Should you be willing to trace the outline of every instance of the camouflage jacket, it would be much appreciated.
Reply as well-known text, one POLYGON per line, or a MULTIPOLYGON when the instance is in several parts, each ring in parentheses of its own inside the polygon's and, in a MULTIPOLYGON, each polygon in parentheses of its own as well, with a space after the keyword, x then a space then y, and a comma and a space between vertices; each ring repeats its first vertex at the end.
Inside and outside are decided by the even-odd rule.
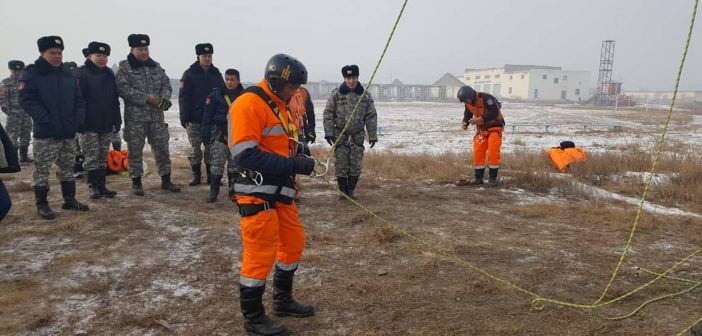
POLYGON ((18 81, 9 77, 0 82, 0 107, 4 113, 9 116, 18 114, 23 112, 19 104, 18 81))
MULTIPOLYGON (((340 88, 333 91, 326 105, 323 115, 323 124, 325 133, 325 137, 338 137, 343 129, 356 104, 359 100, 364 90, 360 83, 352 91, 343 83, 340 88)), ((377 114, 372 97, 367 91, 359 105, 353 119, 350 123, 345 137, 352 136, 354 139, 359 138, 362 145, 364 129, 367 130, 369 141, 377 141, 377 114)), ((356 139, 354 142, 360 142, 356 139)))
POLYGON ((164 122, 164 111, 148 103, 146 99, 150 96, 155 96, 167 99, 171 97, 172 89, 169 78, 159 64, 151 59, 144 62, 139 61, 130 53, 127 59, 120 62, 118 71, 116 76, 118 93, 124 100, 124 121, 126 125, 132 122, 148 122, 152 121, 159 122, 164 122))

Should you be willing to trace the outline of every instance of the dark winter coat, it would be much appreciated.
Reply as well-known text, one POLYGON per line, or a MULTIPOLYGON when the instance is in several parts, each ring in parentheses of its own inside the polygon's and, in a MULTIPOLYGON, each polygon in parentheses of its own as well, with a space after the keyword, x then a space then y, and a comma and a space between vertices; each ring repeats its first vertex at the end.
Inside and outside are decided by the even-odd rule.
POLYGON ((69 71, 61 67, 53 67, 41 57, 35 63, 27 67, 20 78, 19 85, 19 93, 20 107, 33 118, 33 138, 41 138, 73 139, 85 117, 85 103, 75 76, 69 71))
POLYGON ((112 70, 107 67, 100 69, 91 60, 86 60, 84 65, 79 68, 79 85, 86 104, 86 114, 83 127, 80 131, 99 133, 105 133, 120 130, 122 122, 115 76, 112 70))
POLYGON ((206 71, 200 66, 198 62, 194 62, 184 73, 180 83, 179 97, 180 115, 181 124, 190 123, 200 123, 202 119, 203 110, 207 96, 216 88, 224 89, 224 81, 221 73, 214 65, 210 66, 206 71))

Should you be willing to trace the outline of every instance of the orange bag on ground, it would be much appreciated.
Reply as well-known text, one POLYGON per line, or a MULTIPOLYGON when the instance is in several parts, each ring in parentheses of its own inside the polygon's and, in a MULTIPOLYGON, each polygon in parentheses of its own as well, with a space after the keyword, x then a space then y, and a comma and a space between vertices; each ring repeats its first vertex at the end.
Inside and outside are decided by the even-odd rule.
POLYGON ((583 148, 579 147, 561 149, 561 147, 553 147, 547 151, 547 154, 550 159, 552 164, 558 171, 563 173, 567 171, 569 165, 573 163, 585 162, 587 158, 586 154, 583 148))
POLYGON ((113 150, 109 150, 107 158, 107 165, 109 169, 113 172, 118 173, 118 174, 128 169, 128 158, 127 160, 128 150, 117 151, 113 150))

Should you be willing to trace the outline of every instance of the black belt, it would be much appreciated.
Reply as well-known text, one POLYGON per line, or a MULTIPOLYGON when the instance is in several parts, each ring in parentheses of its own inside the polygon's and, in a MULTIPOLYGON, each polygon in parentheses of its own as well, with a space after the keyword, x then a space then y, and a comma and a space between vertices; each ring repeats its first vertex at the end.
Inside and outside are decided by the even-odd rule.
POLYGON ((242 217, 246 217, 255 215, 262 211, 266 211, 275 208, 275 201, 267 201, 261 204, 238 204, 239 213, 242 217))

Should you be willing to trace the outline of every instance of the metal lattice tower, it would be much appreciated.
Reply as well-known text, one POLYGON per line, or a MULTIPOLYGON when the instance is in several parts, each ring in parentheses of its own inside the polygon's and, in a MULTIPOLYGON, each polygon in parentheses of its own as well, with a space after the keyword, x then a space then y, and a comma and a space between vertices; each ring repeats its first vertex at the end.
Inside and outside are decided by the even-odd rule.
POLYGON ((597 104, 600 105, 608 105, 614 99, 610 88, 612 81, 611 82, 614 58, 615 40, 605 40, 602 42, 601 53, 598 81, 597 104))

